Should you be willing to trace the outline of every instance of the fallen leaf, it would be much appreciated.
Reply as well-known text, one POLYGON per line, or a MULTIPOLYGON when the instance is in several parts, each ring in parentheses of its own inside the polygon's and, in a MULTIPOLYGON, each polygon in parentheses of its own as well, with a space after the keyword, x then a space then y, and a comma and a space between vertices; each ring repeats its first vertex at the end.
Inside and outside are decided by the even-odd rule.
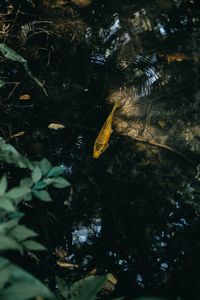
POLYGON ((14 8, 11 3, 8 7, 7 5, 7 14, 9 15, 13 13, 14 8))
POLYGON ((106 275, 106 277, 108 281, 109 282, 114 285, 118 284, 117 283, 117 280, 113 274, 111 273, 110 273, 106 275))
POLYGON ((57 264, 61 267, 69 269, 73 269, 78 268, 78 265, 65 262, 57 261, 57 264))
POLYGON ((26 134, 26 132, 22 131, 18 132, 16 134, 12 135, 11 135, 9 139, 10 139, 22 136, 25 134, 26 134))
POLYGON ((95 275, 97 271, 97 270, 96 266, 95 268, 91 270, 91 271, 87 273, 85 277, 92 276, 90 275, 95 275))
POLYGON ((102 294, 106 296, 107 296, 112 293, 115 289, 116 283, 117 285, 117 280, 113 274, 110 273, 106 275, 107 280, 104 286, 103 285, 102 294))
POLYGON ((57 130, 65 128, 65 126, 61 124, 57 123, 52 123, 48 125, 48 128, 51 129, 57 130))
POLYGON ((61 260, 59 261, 63 261, 68 255, 67 251, 66 250, 61 247, 63 246, 59 246, 57 247, 56 247, 55 251, 55 255, 61 260))
POLYGON ((188 60, 188 57, 184 54, 180 53, 176 53, 174 54, 170 54, 165 56, 165 60, 166 59, 168 63, 175 62, 180 62, 186 60, 188 60))
POLYGON ((25 101, 32 99, 30 98, 32 97, 28 94, 24 94, 20 96, 19 99, 25 101))
POLYGON ((158 123, 162 129, 163 128, 166 127, 166 123, 162 120, 159 120, 158 123))

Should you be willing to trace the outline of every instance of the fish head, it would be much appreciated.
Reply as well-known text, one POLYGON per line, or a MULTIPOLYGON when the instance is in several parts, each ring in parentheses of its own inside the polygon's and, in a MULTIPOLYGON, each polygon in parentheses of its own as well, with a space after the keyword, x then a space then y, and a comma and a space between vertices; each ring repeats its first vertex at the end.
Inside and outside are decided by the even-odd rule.
POLYGON ((99 158, 100 155, 108 148, 108 144, 103 144, 95 143, 93 153, 93 158, 99 158))

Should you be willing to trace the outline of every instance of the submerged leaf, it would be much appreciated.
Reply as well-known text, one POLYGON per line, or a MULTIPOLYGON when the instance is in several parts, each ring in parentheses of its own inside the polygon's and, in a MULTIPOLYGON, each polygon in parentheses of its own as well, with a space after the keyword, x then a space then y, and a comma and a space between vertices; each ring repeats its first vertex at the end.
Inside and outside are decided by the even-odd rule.
POLYGON ((29 70, 27 60, 25 60, 22 56, 18 54, 12 49, 5 44, 4 43, 0 43, 0 51, 3 55, 5 57, 13 61, 21 63, 23 66, 28 75, 36 82, 38 86, 40 86, 46 95, 47 95, 47 93, 43 86, 43 84, 32 74, 33 73, 29 70))
POLYGON ((6 83, 5 81, 0 79, 0 88, 4 86, 6 83))
POLYGON ((20 55, 19 55, 12 49, 5 44, 4 43, 0 43, 0 50, 4 57, 13 61, 19 62, 23 64, 27 63, 26 62, 26 60, 20 55))

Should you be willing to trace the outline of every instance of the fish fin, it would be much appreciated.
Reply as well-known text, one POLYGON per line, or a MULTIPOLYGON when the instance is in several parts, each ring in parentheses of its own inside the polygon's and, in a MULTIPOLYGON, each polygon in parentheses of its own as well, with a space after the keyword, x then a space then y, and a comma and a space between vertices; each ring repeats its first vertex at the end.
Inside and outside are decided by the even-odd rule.
POLYGON ((108 142, 107 144, 104 145, 104 149, 103 149, 102 153, 106 151, 109 146, 108 142))

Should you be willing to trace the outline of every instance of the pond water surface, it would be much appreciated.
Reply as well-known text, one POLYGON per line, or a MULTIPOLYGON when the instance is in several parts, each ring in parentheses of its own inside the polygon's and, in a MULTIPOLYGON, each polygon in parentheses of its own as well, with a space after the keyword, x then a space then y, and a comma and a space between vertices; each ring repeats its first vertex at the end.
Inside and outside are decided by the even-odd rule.
MULTIPOLYGON (((18 150, 34 159, 48 158, 51 162, 62 166, 66 177, 73 184, 69 190, 60 191, 52 190, 53 203, 49 205, 35 204, 30 208, 26 208, 28 223, 41 234, 43 242, 49 250, 41 259, 39 275, 52 284, 56 275, 71 281, 78 279, 95 269, 97 274, 111 273, 119 280, 109 297, 122 296, 129 298, 145 295, 155 295, 173 299, 200 299, 200 237, 199 178, 198 165, 200 149, 200 124, 199 120, 200 104, 200 3, 194 0, 110 1, 86 1, 85 6, 78 1, 51 1, 33 5, 34 1, 15 1, 13 15, 18 17, 6 39, 7 43, 27 59, 32 71, 44 81, 48 97, 24 75, 22 69, 12 63, 2 66, 1 76, 9 77, 9 81, 21 81, 15 90, 2 89, 2 98, 8 98, 2 107, 0 128, 5 137, 20 131, 26 131, 25 135, 10 140, 18 150), (97 159, 93 159, 92 154, 95 139, 114 102, 119 99, 125 105, 117 112, 109 148, 97 159), (72 270, 61 268, 56 264, 60 251, 64 251, 64 260, 79 267, 72 270), (65 125, 65 129, 57 130, 48 129, 48 124, 55 122, 65 125), (31 100, 25 103, 18 98, 23 94, 31 94, 31 100)), ((38 272, 29 260, 30 268, 38 272)))

